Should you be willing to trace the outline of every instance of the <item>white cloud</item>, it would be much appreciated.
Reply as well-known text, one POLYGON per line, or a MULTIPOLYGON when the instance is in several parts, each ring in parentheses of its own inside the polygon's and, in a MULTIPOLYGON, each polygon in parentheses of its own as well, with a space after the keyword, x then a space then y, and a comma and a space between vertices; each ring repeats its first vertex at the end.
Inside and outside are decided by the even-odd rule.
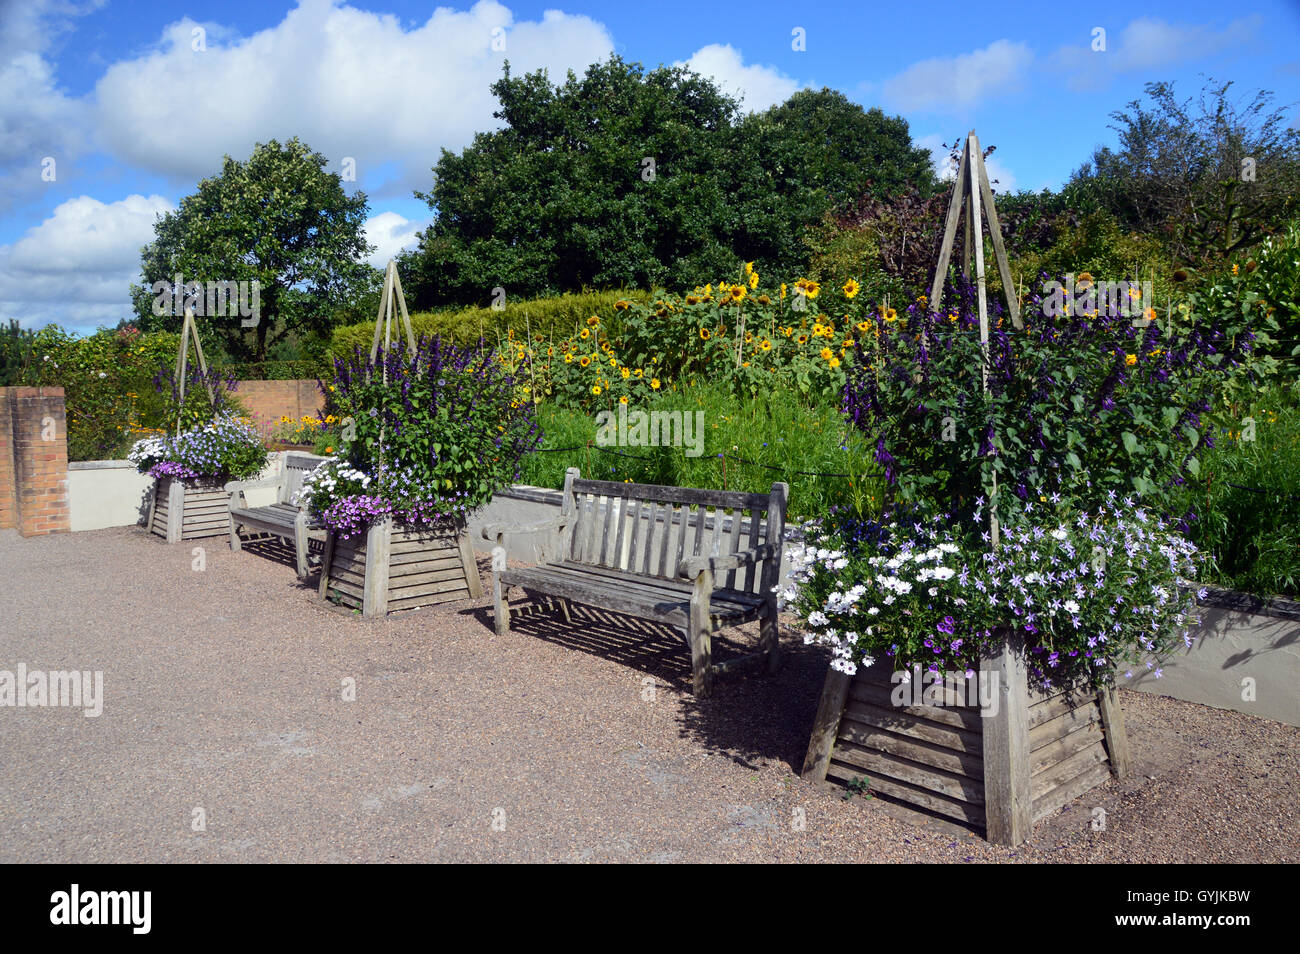
POLYGON ((192 50, 192 31, 201 25, 186 18, 167 27, 154 51, 109 67, 95 88, 101 139, 115 155, 139 167, 180 178, 197 178, 217 172, 223 153, 245 159, 256 142, 297 136, 328 157, 335 171, 344 157, 354 157, 361 186, 370 172, 397 167, 393 189, 426 188, 441 146, 454 150, 469 143, 474 133, 491 127, 497 103, 487 87, 499 78, 507 57, 514 75, 546 67, 553 81, 562 80, 568 68, 579 72, 612 52, 613 42, 604 26, 587 17, 547 10, 538 21, 516 22, 510 10, 493 0, 481 0, 466 12, 439 7, 423 25, 405 28, 397 17, 337 5, 336 0, 302 0, 279 24, 242 39, 229 39, 207 24, 206 50, 192 50), (493 50, 494 30, 504 38, 506 50, 493 50))
POLYGON ((117 202, 105 203, 85 195, 62 202, 47 219, 32 228, 11 245, 0 246, 0 318, 17 318, 24 327, 38 327, 52 321, 80 330, 89 330, 102 323, 111 325, 130 314, 129 283, 140 280, 140 248, 153 240, 156 217, 173 209, 173 203, 160 195, 131 195, 117 202))
POLYGON ((81 152, 87 119, 84 104, 68 96, 58 87, 53 66, 45 56, 54 38, 68 29, 71 19, 98 4, 30 1, 0 4, 0 212, 9 210, 19 201, 26 200, 48 185, 44 177, 46 156, 56 160, 52 170, 59 177, 61 162, 65 171, 72 167, 67 161, 81 152))
POLYGON ((952 57, 938 57, 914 63, 883 83, 882 95, 891 108, 903 111, 935 110, 940 111, 958 111, 1020 88, 1034 56, 1027 44, 1001 39, 982 49, 952 57))
POLYGON ((371 217, 364 224, 366 242, 376 247, 368 260, 371 265, 380 269, 385 268, 389 260, 404 249, 414 247, 419 233, 427 223, 410 221, 396 212, 387 211, 371 217))
POLYGON ((713 80, 726 93, 740 100, 745 111, 757 112, 786 100, 803 85, 773 67, 754 64, 744 65, 740 52, 728 44, 710 44, 698 50, 685 62, 677 62, 675 66, 685 66, 698 73, 713 80))
POLYGON ((1095 39, 1090 31, 1077 42, 1060 47, 1050 61, 1069 76, 1069 85, 1076 90, 1105 86, 1115 73, 1147 72, 1174 64, 1189 64, 1228 51, 1245 52, 1258 45, 1262 18, 1255 14, 1232 21, 1224 28, 1170 23, 1154 17, 1141 17, 1130 22, 1118 34, 1106 33, 1104 50, 1094 50, 1095 39))

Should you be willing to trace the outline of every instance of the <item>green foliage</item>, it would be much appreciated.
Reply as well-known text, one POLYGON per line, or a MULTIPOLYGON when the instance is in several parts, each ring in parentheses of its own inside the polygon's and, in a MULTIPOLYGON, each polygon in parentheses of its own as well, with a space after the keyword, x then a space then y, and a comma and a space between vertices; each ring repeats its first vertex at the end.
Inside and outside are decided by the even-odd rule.
MULTIPOLYGON (((648 293, 633 291, 584 291, 523 301, 506 299, 503 308, 473 307, 414 313, 410 316, 416 336, 440 336, 445 341, 461 346, 473 345, 482 336, 490 345, 511 336, 523 339, 530 333, 543 336, 547 340, 569 336, 592 315, 614 316, 617 301, 645 301, 648 293)), ((329 360, 351 358, 358 349, 368 356, 376 323, 372 320, 339 328, 334 331, 327 352, 329 360)), ((404 334, 399 321, 394 326, 394 334, 404 334)))
POLYGON ((36 332, 20 328, 17 319, 10 319, 8 325, 0 325, 0 387, 12 386, 20 383, 24 372, 31 365, 36 332))
POLYGON ((172 282, 178 273, 184 282, 260 282, 260 312, 253 327, 243 326, 254 317, 206 314, 206 300, 195 309, 201 323, 209 326, 225 352, 236 360, 266 359, 268 346, 290 332, 320 333, 339 315, 337 301, 370 296, 376 287, 376 271, 363 261, 370 250, 363 235, 367 206, 365 194, 346 195, 338 174, 325 172, 327 159, 294 138, 282 145, 275 140, 257 145, 246 163, 226 156, 221 174, 201 181, 196 192, 181 201, 179 210, 162 216, 155 225, 156 238, 141 253, 145 285, 131 287, 142 329, 178 331, 183 317, 170 304, 170 297, 153 290, 156 282, 172 282))
POLYGON ((1228 95, 1232 84, 1208 80, 1197 100, 1178 100, 1172 83, 1157 82, 1145 84, 1149 107, 1137 99, 1112 115, 1120 149, 1101 148, 1070 180, 1075 195, 1088 198, 1115 215, 1124 229, 1161 236, 1180 263, 1213 265, 1252 246, 1295 214, 1300 198, 1300 130, 1290 127, 1287 107, 1271 108, 1272 93, 1260 90, 1247 100, 1235 101, 1228 95))
POLYGON ((565 468, 577 465, 585 476, 601 479, 767 493, 775 480, 790 484, 790 512, 795 519, 817 517, 841 502, 857 500, 865 511, 880 505, 883 483, 861 465, 869 457, 862 437, 847 427, 836 407, 773 393, 770 400, 747 400, 714 383, 701 382, 661 396, 648 403, 632 405, 632 409, 703 414, 703 442, 700 456, 689 456, 685 446, 647 447, 616 443, 602 447, 596 444, 598 426, 594 414, 545 402, 538 407, 538 421, 543 433, 543 447, 564 452, 539 451, 523 458, 521 479, 524 483, 558 489, 563 483, 565 468))
POLYGON ((1076 302, 1070 314, 1056 314, 1052 302, 1035 293, 1025 305, 1023 332, 994 310, 986 363, 983 356, 972 289, 960 288, 941 315, 918 305, 909 308, 900 328, 881 327, 880 336, 866 336, 851 370, 845 405, 848 413, 877 443, 877 458, 890 472, 900 500, 942 506, 964 516, 998 491, 997 506, 1003 518, 1035 506, 1042 495, 1057 493, 1089 509, 1107 493, 1140 494, 1158 511, 1176 480, 1199 472, 1198 448, 1211 422, 1204 418, 1224 383, 1238 374, 1250 324, 1245 319, 1192 311, 1137 329, 1131 317, 1099 310, 1095 301, 1076 302))
POLYGON ((176 420, 169 416, 167 396, 155 387, 155 377, 161 366, 174 364, 178 345, 177 335, 164 332, 142 334, 131 327, 115 330, 102 330, 81 339, 52 324, 38 331, 32 339, 33 359, 17 383, 64 387, 67 419, 69 460, 120 459, 135 440, 143 434, 173 428, 176 420))
MULTIPOLYGON (((1108 212, 1099 210, 1078 215, 1071 212, 1058 213, 1050 223, 1042 223, 1038 234, 1050 232, 1052 239, 1049 245, 1036 249, 1031 246, 1019 255, 1009 251, 1012 278, 1017 284, 1017 294, 1041 290, 1041 273, 1053 276, 1087 273, 1097 282, 1140 281, 1151 282, 1155 302, 1169 302, 1174 286, 1174 267, 1160 241, 1153 236, 1124 231, 1115 217, 1108 212)), ((989 288, 992 293, 1001 294, 1001 280, 989 251, 989 288)))
POLYGON ((1204 451, 1200 476, 1189 480, 1177 507, 1191 513, 1189 536, 1211 557, 1209 579, 1224 586, 1265 597, 1275 595, 1300 598, 1300 466, 1300 394, 1294 383, 1267 389, 1225 410, 1228 425, 1217 432, 1214 448, 1204 451))
POLYGON ((438 213, 416 252, 403 256, 404 284, 420 309, 447 302, 485 303, 499 286, 511 295, 533 296, 585 287, 688 287, 703 274, 731 273, 746 258, 766 270, 793 272, 804 267, 803 230, 859 192, 871 176, 887 191, 910 179, 933 182, 926 153, 912 146, 905 121, 861 108, 832 90, 803 91, 781 106, 741 121, 737 104, 706 79, 680 66, 645 70, 616 56, 554 87, 543 71, 515 78, 508 72, 492 86, 506 128, 479 135, 461 154, 444 153, 434 169, 433 189, 420 195, 438 213))

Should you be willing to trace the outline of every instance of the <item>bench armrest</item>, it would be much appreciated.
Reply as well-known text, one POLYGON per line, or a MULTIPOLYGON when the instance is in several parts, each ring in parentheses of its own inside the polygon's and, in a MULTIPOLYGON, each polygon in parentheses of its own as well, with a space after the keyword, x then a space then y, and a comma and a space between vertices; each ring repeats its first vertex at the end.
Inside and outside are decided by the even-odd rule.
POLYGON ((678 576, 688 578, 697 577, 702 571, 707 570, 714 574, 762 562, 776 557, 779 549, 773 544, 763 544, 757 547, 728 554, 713 556, 696 556, 684 558, 678 568, 678 576))
POLYGON ((257 480, 231 481, 224 484, 223 490, 228 493, 241 492, 245 490, 263 487, 278 486, 283 478, 278 475, 273 477, 257 480))
POLYGON ((491 524, 483 527, 481 533, 484 540, 492 542, 507 534, 538 532, 552 530, 561 530, 567 525, 571 518, 565 514, 561 516, 537 523, 525 525, 491 524))

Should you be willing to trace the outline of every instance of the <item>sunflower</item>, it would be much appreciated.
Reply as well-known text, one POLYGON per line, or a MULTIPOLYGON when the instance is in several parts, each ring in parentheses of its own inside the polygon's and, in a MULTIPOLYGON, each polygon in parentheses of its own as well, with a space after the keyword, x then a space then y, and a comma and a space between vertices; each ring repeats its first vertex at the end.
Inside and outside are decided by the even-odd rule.
POLYGON ((580 331, 580 338, 585 339, 589 338, 591 333, 589 329, 585 328, 580 331))
POLYGON ((565 363, 572 363, 573 359, 573 355, 570 353, 566 353, 564 356, 565 363))
POLYGON ((593 327, 599 324, 600 320, 598 316, 592 315, 587 319, 587 323, 589 327, 593 327))
POLYGON ((630 306, 630 303, 628 301, 619 299, 621 300, 615 301, 614 308, 619 311, 627 310, 630 306))
POLYGON ((759 344, 760 350, 766 352, 771 350, 772 346, 771 342, 766 339, 762 339, 759 344))
POLYGON ((1125 362, 1126 366, 1134 366, 1137 362, 1137 356, 1134 354, 1127 354, 1125 357, 1125 362))
POLYGON ((699 335, 702 340, 709 340, 711 333, 709 329, 703 328, 699 328, 699 335))
POLYGON ((810 337, 806 334, 800 334, 796 339, 798 344, 802 345, 807 343, 810 337))
POLYGON ((585 355, 581 357, 579 362, 582 367, 585 368, 589 366, 591 362, 591 358, 585 355))
POLYGON ((737 303, 743 300, 748 294, 748 290, 742 285, 737 284, 731 286, 728 290, 728 295, 730 300, 737 303))
POLYGON ((860 285, 853 279, 851 278, 846 281, 842 287, 843 292, 846 298, 851 299, 855 297, 860 290, 860 285))
POLYGON ((746 274, 750 275, 754 274, 754 261, 746 262, 744 268, 746 274))
POLYGON ((755 272, 750 274, 749 279, 749 285, 750 289, 754 289, 758 287, 759 281, 759 275, 755 272))
POLYGON ((829 362, 835 356, 829 347, 824 347, 820 353, 820 357, 824 360, 829 362))
POLYGON ((631 369, 624 367, 621 370, 621 375, 624 380, 630 379, 631 373, 631 369))
POLYGON ((856 327, 859 332, 865 332, 869 329, 870 325, 869 321, 864 320, 857 323, 856 327))
POLYGON ((598 385, 593 385, 591 389, 591 394, 598 396, 602 393, 602 388, 598 385))
POLYGON ((650 387, 654 390, 659 390, 661 385, 660 379, 656 378, 652 378, 650 383, 650 387))
POLYGON ((694 295, 688 295, 685 300, 688 305, 694 305, 699 304, 700 298, 694 295))
POLYGON ((625 395, 620 397, 619 403, 625 405, 628 403, 628 397, 625 395))
POLYGON ((828 366, 832 369, 837 369, 840 365, 840 359, 836 357, 832 357, 828 362, 828 366))

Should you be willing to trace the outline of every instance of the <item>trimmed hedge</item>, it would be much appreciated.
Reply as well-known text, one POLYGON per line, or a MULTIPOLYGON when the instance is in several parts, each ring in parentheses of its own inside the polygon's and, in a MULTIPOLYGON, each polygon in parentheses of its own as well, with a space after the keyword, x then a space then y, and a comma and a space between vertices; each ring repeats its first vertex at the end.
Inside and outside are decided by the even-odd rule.
MULTIPOLYGON (((646 302, 651 293, 631 290, 569 293, 558 296, 508 303, 500 310, 482 306, 411 314, 411 322, 416 335, 440 335, 443 339, 462 346, 476 343, 481 336, 491 344, 510 330, 521 337, 528 333, 557 338, 566 337, 574 332, 575 325, 594 314, 599 315, 606 324, 612 323, 616 314, 613 304, 620 300, 646 302)), ((329 358, 350 357, 357 348, 368 354, 376 324, 371 321, 335 328, 328 348, 329 358)), ((396 334, 401 334, 399 318, 394 329, 396 334)))

